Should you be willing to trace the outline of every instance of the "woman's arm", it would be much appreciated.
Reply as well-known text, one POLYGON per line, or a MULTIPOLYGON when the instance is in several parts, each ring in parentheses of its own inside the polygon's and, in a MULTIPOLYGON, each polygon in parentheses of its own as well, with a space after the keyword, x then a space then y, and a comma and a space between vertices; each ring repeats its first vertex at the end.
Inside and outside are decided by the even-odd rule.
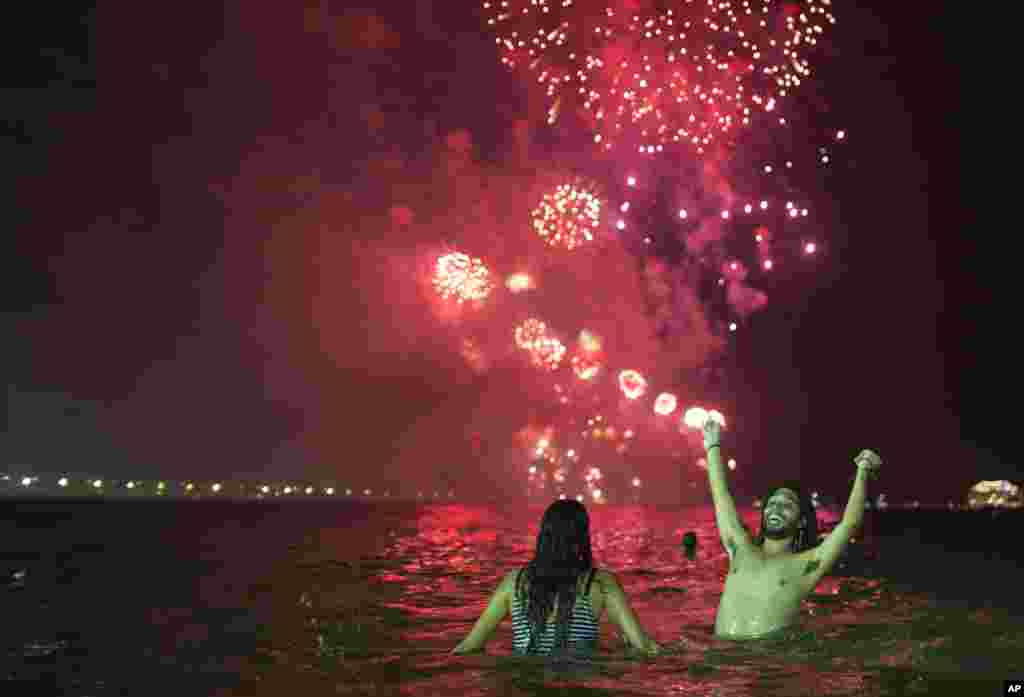
POLYGON ((615 576, 609 572, 600 571, 596 579, 604 596, 605 605, 610 619, 621 628, 630 645, 638 649, 652 653, 658 653, 660 646, 646 634, 630 605, 627 596, 615 576))
POLYGON ((481 649, 505 616, 510 612, 510 605, 516 572, 509 572, 504 578, 492 595, 485 609, 468 635, 451 653, 456 654, 467 653, 481 649))

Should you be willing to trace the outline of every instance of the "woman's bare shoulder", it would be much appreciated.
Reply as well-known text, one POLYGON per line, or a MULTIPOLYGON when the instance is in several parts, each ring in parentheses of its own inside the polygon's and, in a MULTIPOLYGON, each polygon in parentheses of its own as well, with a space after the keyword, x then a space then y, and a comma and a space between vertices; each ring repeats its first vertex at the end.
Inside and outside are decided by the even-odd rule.
POLYGON ((519 575, 520 569, 517 568, 507 572, 504 576, 501 583, 502 586, 510 588, 514 588, 516 582, 519 575))
POLYGON ((598 585, 603 592, 620 586, 618 579, 613 572, 602 569, 597 569, 594 575, 594 579, 595 585, 598 585))

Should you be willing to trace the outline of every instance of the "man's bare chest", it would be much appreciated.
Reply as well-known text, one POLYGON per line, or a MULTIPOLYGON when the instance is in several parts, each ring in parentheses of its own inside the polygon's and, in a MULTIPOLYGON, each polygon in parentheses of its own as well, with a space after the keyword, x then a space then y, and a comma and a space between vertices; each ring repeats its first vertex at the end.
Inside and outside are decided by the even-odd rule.
POLYGON ((798 597, 801 593, 800 572, 793 558, 779 559, 741 559, 732 561, 726 580, 725 592, 750 598, 777 599, 788 596, 798 597))

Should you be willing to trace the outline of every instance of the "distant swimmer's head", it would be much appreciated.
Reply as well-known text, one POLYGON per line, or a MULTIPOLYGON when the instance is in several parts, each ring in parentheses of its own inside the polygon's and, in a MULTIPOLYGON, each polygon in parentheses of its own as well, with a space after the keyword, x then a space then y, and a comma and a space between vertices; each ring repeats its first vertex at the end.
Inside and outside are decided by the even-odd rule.
POLYGON ((682 544, 685 557, 691 561, 696 558, 697 546, 697 537, 693 530, 685 533, 682 539, 682 544))
POLYGON ((791 548, 795 553, 816 545, 818 538, 817 521, 814 507, 810 498, 803 495, 797 483, 789 482, 770 491, 763 501, 760 533, 756 542, 761 545, 765 539, 780 540, 791 539, 791 548))

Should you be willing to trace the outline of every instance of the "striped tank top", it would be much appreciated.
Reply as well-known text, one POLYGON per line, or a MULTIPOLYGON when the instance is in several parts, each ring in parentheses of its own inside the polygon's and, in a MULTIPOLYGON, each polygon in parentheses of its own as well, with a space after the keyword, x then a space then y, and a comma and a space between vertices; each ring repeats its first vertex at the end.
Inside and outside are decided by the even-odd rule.
MULTIPOLYGON (((588 596, 596 570, 592 569, 588 576, 583 594, 577 593, 575 604, 571 614, 567 642, 567 649, 574 652, 590 652, 596 647, 598 635, 598 623, 588 596)), ((515 653, 526 654, 530 639, 530 628, 527 610, 527 598, 520 599, 518 591, 513 596, 511 610, 513 625, 513 649, 515 653)), ((535 645, 535 653, 543 655, 553 652, 555 636, 557 629, 557 619, 547 623, 537 638, 535 645)), ((518 580, 521 568, 517 575, 515 588, 519 588, 518 580)))

